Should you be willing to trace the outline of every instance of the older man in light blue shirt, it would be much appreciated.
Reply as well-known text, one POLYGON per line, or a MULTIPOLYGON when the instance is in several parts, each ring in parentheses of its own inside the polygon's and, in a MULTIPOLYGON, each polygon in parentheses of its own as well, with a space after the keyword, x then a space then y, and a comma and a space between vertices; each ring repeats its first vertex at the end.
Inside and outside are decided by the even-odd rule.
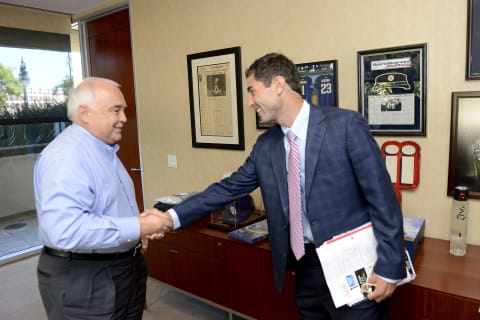
POLYGON ((127 120, 125 113, 126 103, 117 83, 103 78, 87 78, 73 90, 69 97, 68 114, 73 123, 43 150, 36 162, 34 170, 34 186, 39 226, 39 236, 44 246, 38 263, 38 276, 40 293, 49 319, 141 319, 145 300, 147 272, 145 262, 139 248, 141 238, 153 233, 161 234, 171 227, 169 220, 160 215, 140 215, 136 201, 133 182, 117 155, 118 143, 122 137, 122 130, 127 120))

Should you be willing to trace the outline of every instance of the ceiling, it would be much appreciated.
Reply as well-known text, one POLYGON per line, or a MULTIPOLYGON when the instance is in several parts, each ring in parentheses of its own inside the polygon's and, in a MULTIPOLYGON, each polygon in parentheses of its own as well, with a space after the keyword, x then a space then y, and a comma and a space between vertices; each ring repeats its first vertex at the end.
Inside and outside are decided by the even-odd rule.
POLYGON ((0 3, 4 3, 26 7, 45 10, 50 11, 67 14, 74 15, 91 9, 111 1, 112 0, 0 0, 0 3))

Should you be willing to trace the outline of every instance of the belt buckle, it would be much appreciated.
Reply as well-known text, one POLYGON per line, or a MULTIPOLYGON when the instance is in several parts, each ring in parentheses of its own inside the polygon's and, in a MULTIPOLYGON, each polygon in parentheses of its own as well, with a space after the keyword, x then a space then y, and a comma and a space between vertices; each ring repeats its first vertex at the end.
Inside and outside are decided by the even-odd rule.
POLYGON ((138 249, 141 248, 142 244, 140 241, 134 248, 134 251, 133 256, 136 256, 137 252, 138 249))

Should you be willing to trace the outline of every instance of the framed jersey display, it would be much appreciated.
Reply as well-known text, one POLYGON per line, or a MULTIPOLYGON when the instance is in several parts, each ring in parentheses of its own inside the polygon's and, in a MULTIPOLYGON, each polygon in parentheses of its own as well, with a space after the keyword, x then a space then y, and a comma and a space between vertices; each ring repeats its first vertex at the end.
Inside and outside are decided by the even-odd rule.
POLYGON ((337 60, 331 60, 327 61, 323 61, 299 64, 297 66, 300 76, 300 81, 303 98, 312 105, 317 106, 338 106, 337 74, 337 60))
MULTIPOLYGON (((322 61, 298 64, 297 66, 300 77, 301 92, 303 99, 307 101, 311 105, 316 107, 329 106, 334 106, 338 107, 338 91, 337 60, 329 60, 327 61, 322 61)), ((272 127, 275 123, 273 122, 261 122, 257 115, 257 128, 260 129, 272 127)))

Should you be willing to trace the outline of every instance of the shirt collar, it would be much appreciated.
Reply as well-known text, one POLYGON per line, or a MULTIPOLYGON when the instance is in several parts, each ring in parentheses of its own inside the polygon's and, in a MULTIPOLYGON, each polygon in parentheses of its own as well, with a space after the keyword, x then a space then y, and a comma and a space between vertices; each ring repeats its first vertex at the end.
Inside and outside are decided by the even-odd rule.
POLYGON ((120 148, 118 144, 116 144, 112 146, 99 139, 92 134, 87 130, 81 126, 75 123, 72 123, 72 128, 73 126, 75 130, 82 132, 83 136, 95 146, 99 149, 103 150, 107 153, 110 153, 115 154, 119 149, 120 148))
POLYGON ((291 127, 292 128, 285 127, 283 126, 281 127, 284 134, 286 135, 287 131, 291 130, 297 137, 299 139, 303 141, 306 141, 308 122, 310 110, 310 105, 304 100, 303 99, 303 103, 299 113, 293 123, 291 127))

